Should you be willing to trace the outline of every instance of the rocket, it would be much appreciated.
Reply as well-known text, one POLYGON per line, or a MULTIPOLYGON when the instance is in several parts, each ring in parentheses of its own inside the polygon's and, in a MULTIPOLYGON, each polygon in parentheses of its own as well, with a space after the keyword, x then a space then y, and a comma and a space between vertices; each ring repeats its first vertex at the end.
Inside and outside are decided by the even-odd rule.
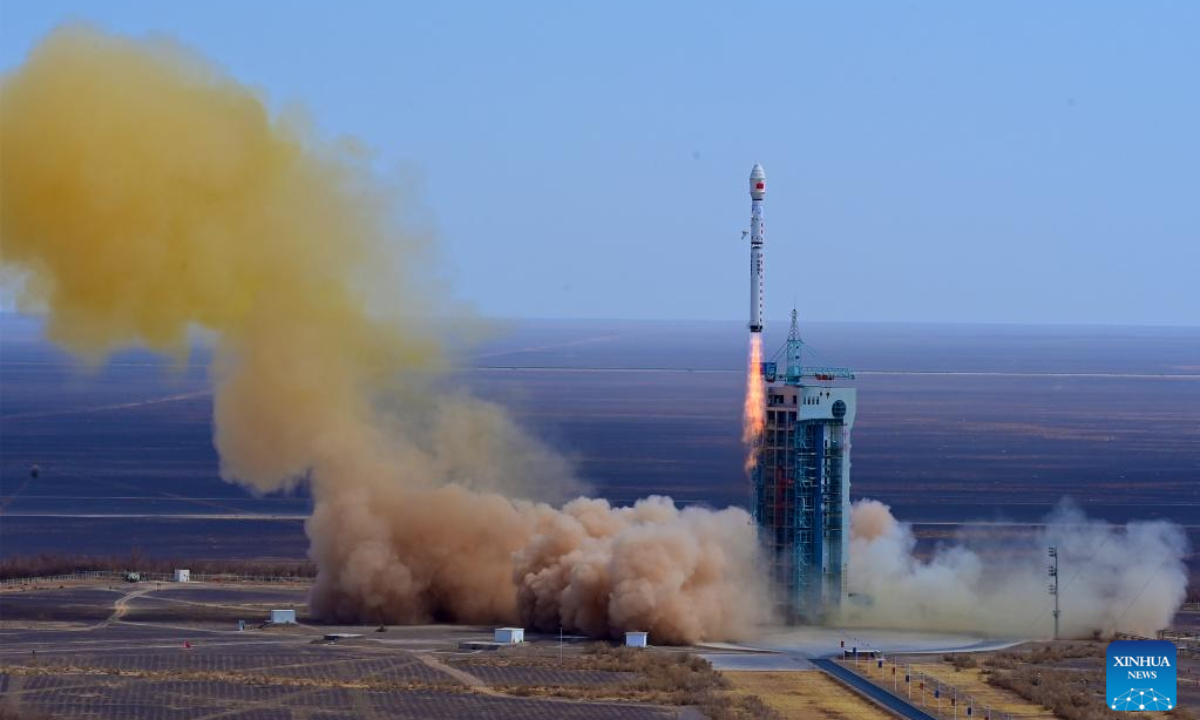
POLYGON ((753 333, 761 333, 763 328, 764 292, 764 261, 763 256, 764 228, 762 206, 766 191, 766 178, 762 166, 756 163, 753 168, 749 180, 750 195, 752 199, 751 210, 750 253, 750 308, 749 331, 753 333))

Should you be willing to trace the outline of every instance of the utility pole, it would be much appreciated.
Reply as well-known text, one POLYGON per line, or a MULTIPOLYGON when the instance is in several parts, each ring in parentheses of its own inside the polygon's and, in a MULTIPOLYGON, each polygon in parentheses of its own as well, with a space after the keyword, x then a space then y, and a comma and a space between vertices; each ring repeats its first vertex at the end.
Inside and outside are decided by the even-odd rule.
POLYGON ((1049 587, 1049 594, 1053 596, 1054 600, 1054 608, 1053 612, 1054 624, 1054 639, 1059 640, 1059 621, 1060 617, 1059 600, 1059 558, 1056 546, 1050 546, 1048 550, 1048 555, 1052 559, 1052 563, 1048 567, 1048 573, 1051 579, 1049 587))

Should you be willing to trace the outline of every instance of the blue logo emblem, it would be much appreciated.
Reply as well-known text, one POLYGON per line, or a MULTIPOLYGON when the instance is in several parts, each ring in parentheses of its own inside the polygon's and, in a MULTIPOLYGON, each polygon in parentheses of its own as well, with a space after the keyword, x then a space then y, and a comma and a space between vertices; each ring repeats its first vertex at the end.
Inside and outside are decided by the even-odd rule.
POLYGON ((1165 641, 1134 641, 1118 640, 1107 645, 1106 686, 1107 703, 1110 709, 1120 711, 1164 711, 1173 709, 1176 703, 1177 659, 1177 649, 1173 643, 1165 641))

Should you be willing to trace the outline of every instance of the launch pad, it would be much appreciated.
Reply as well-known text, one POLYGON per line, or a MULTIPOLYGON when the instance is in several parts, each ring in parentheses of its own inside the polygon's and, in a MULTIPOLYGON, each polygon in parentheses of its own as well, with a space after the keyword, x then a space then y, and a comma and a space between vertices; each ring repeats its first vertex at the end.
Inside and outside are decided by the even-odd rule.
POLYGON ((819 626, 764 628, 761 637, 743 643, 731 644, 704 644, 699 648, 718 669, 743 670, 796 670, 811 669, 808 661, 857 652, 865 657, 868 653, 901 654, 928 654, 994 651, 1023 643, 1024 639, 991 637, 967 633, 867 628, 839 628, 819 626))

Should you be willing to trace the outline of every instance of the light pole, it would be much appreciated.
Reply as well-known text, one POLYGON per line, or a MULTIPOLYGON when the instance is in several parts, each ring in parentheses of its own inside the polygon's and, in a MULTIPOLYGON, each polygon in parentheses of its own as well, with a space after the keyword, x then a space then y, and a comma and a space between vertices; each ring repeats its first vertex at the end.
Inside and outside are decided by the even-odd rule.
POLYGON ((1048 573, 1051 579, 1049 587, 1049 593, 1054 597, 1054 608, 1053 612, 1054 624, 1054 639, 1059 640, 1059 620, 1060 616, 1059 601, 1059 558, 1056 546, 1050 546, 1048 550, 1048 555, 1052 559, 1052 563, 1048 567, 1048 573))

